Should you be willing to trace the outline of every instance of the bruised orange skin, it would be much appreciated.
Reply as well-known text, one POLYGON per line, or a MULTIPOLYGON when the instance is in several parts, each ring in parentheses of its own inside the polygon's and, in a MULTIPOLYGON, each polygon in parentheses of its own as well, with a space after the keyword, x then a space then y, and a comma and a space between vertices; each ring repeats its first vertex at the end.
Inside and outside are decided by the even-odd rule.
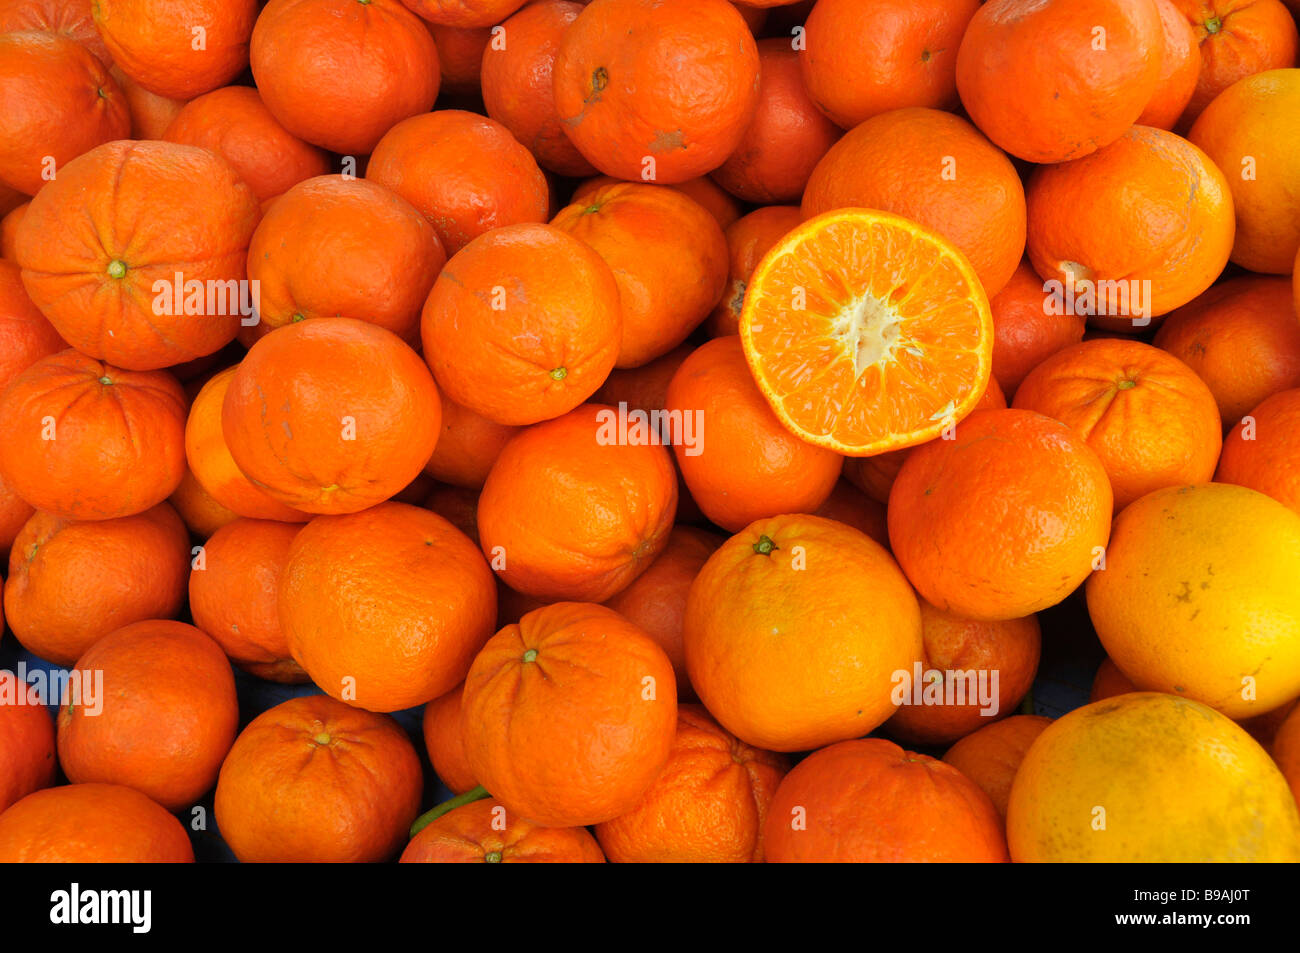
POLYGON ((463 742, 462 700, 464 687, 462 683, 450 691, 427 703, 422 716, 422 733, 430 761, 440 781, 454 794, 461 794, 475 787, 478 783, 469 765, 463 742))
POLYGON ((69 349, 41 359, 16 377, 0 399, 0 467, 8 484, 32 506, 69 519, 107 519, 140 513, 165 500, 179 484, 185 468, 184 445, 185 396, 176 380, 164 371, 128 372, 69 349))
POLYGON ((1014 715, 1004 720, 987 725, 957 741, 944 755, 942 760, 956 768, 985 792, 1004 821, 1012 783, 1020 764, 1033 741, 1052 723, 1050 718, 1032 715, 1014 715))
POLYGON ((16 802, 37 790, 48 787, 54 783, 57 771, 54 723, 34 685, 19 683, 16 676, 8 671, 0 671, 0 691, 17 701, 0 705, 0 815, 16 802))
POLYGON ((366 508, 397 494, 419 474, 433 451, 440 422, 440 400, 434 381, 418 355, 393 334, 374 325, 350 318, 306 320, 280 328, 256 343, 234 372, 222 406, 222 431, 234 461, 253 483, 277 500, 310 513, 352 513, 366 508))
POLYGON ((951 765, 922 754, 911 753, 884 739, 848 740, 813 753, 788 773, 771 801, 765 828, 767 862, 1005 862, 1010 860, 998 813, 988 795, 951 765))
POLYGON ((59 761, 72 783, 91 782, 118 783, 138 789, 173 812, 188 808, 212 787, 237 732, 238 706, 230 664, 218 644, 195 627, 173 621, 142 621, 117 630, 98 640, 76 663, 79 670, 103 672, 102 711, 86 704, 63 704, 58 721, 59 761))
POLYGON ((182 824, 164 808, 133 788, 109 784, 72 784, 36 791, 0 815, 0 863, 191 863, 195 860, 189 838, 182 824))
POLYGON ((565 602, 538 609, 497 633, 479 653, 466 679, 463 702, 464 743, 473 774, 510 813, 547 827, 573 827, 608 821, 634 808, 667 763, 675 733, 677 706, 673 670, 665 653, 648 635, 611 610, 594 604, 565 602))
POLYGON ((379 862, 393 858, 407 840, 409 827, 419 811, 423 782, 419 758, 405 732, 391 717, 354 708, 324 696, 316 695, 291 699, 258 715, 239 735, 222 766, 215 799, 216 818, 223 838, 241 862, 303 862, 352 863, 379 862))
POLYGON ((32 196, 43 189, 54 175, 61 175, 66 163, 101 143, 126 137, 131 126, 124 95, 101 61, 79 43, 63 35, 36 31, 0 32, 0 99, 6 104, 0 118, 0 183, 32 196))
POLYGON ((271 0, 258 16, 250 47, 251 69, 259 91, 271 113, 293 135, 330 151, 356 157, 370 153, 388 129, 406 118, 428 112, 436 100, 441 80, 437 47, 427 27, 398 0, 271 0))
POLYGON ((738 145, 756 108, 759 92, 759 56, 755 42, 737 8, 723 0, 593 0, 563 35, 554 67, 555 102, 566 132, 585 158, 604 173, 629 181, 650 181, 669 185, 707 173, 722 164, 738 145))
POLYGON ((472 802, 455 809, 425 826, 407 846, 400 859, 400 863, 603 863, 605 858, 595 838, 585 827, 539 827, 506 812, 503 806, 491 799, 472 802))
POLYGON ((224 293, 246 278, 246 249, 260 212, 254 195, 226 160, 202 148, 154 141, 112 141, 69 162, 31 204, 16 233, 18 260, 29 295, 69 344, 89 355, 132 370, 156 370, 216 352, 233 338, 240 323, 240 308, 224 293), (221 301, 208 288, 224 288, 221 301), (185 304, 194 287, 204 291, 185 304), (180 302, 177 298, 177 274, 181 274, 180 302))

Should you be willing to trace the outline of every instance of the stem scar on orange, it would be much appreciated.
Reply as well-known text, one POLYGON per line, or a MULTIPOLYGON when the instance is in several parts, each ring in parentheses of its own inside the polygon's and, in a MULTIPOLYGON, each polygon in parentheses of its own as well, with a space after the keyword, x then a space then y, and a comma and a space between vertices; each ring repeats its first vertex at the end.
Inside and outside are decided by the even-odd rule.
POLYGON ((989 383, 994 328, 987 297, 968 259, 946 239, 903 217, 868 209, 838 209, 810 219, 778 241, 757 266, 750 281, 739 325, 747 361, 758 385, 781 422, 803 440, 852 456, 869 456, 926 442, 974 409, 989 383))

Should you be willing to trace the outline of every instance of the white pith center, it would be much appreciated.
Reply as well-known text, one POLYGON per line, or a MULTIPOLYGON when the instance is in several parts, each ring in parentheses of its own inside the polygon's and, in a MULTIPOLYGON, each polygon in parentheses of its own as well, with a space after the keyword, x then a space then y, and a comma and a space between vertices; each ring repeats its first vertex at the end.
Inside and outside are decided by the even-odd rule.
POLYGON ((854 302, 842 311, 837 318, 833 334, 842 344, 851 349, 854 356, 854 378, 858 378, 870 367, 889 360, 902 335, 903 319, 894 308, 867 294, 854 302))

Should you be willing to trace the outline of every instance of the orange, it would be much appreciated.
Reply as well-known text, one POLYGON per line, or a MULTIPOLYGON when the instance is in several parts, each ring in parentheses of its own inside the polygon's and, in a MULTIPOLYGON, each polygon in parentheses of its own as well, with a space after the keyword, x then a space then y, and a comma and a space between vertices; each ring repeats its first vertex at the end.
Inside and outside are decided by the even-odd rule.
POLYGON ((1188 135, 1226 174, 1236 214, 1236 233, 1231 259, 1251 271, 1286 275, 1292 272, 1300 244, 1300 69, 1278 69, 1252 75, 1233 84, 1215 98, 1199 116, 1188 135))
POLYGON ((65 164, 99 144, 128 136, 130 122, 124 94, 100 60, 84 46, 67 36, 46 32, 0 32, 0 100, 6 104, 0 120, 0 183, 32 196, 63 171, 65 164))
POLYGON ((739 327, 747 360, 759 387, 782 423, 802 440, 853 456, 867 456, 925 442, 976 406, 990 377, 992 322, 985 293, 965 256, 945 239, 899 216, 862 209, 848 209, 817 216, 785 236, 766 254, 751 276, 739 327))
POLYGON ((1003 289, 990 299, 994 330, 992 374, 1009 399, 1013 397, 1024 378, 1039 364, 1058 351, 1082 340, 1085 331, 1086 316, 1049 305, 1050 295, 1044 291, 1044 283, 1028 261, 1023 261, 1003 289))
POLYGON ((359 513, 315 518, 295 537, 280 575, 278 598, 280 624, 294 658, 322 690, 338 699, 372 711, 391 712, 422 704, 451 691, 464 677, 475 654, 492 633, 496 616, 496 590, 489 567, 465 535, 435 513, 405 504, 384 503, 359 513))
POLYGON ((86 46, 106 66, 112 65, 112 60, 95 24, 92 9, 93 0, 0 0, 0 33, 34 30, 61 34, 86 46))
POLYGON ((590 245, 609 265, 618 284, 622 307, 622 337, 617 362, 619 368, 642 366, 677 346, 704 320, 723 292, 727 274, 727 244, 722 229, 703 206, 677 189, 630 183, 617 183, 601 188, 557 213, 551 224, 590 245))
POLYGON ((545 827, 575 827, 607 821, 633 810, 669 760, 678 714, 673 673, 668 657, 646 634, 611 610, 593 604, 565 602, 538 609, 493 636, 474 661, 465 684, 463 703, 464 744, 473 774, 511 814, 545 827))
POLYGON ((1224 427, 1228 429, 1272 394, 1300 386, 1300 318, 1289 293, 1290 289, 1284 277, 1242 276, 1223 281, 1166 319, 1153 342, 1187 364, 1209 387, 1215 397, 1224 427))
POLYGON ((775 751, 803 751, 870 732, 895 711, 890 693, 894 672, 909 671, 922 652, 920 611, 913 591, 889 552, 867 536, 843 524, 816 516, 789 515, 756 521, 722 545, 699 572, 688 596, 683 629, 687 671, 701 701, 725 728, 747 744, 775 751))
POLYGON ((1103 570, 1092 575, 1087 588, 1089 614, 1106 652, 1139 689, 1182 695, 1213 707, 1233 718, 1262 714, 1300 695, 1300 595, 1290 582, 1300 570, 1300 517, 1270 497, 1243 487, 1214 483, 1160 489, 1129 505, 1116 519, 1103 570))
POLYGON ((25 524, 34 515, 35 510, 12 490, 0 474, 0 563, 7 564, 10 548, 25 524))
POLYGON ((812 514, 844 523, 864 533, 883 546, 888 547, 888 535, 886 509, 884 505, 866 494, 847 479, 841 479, 836 484, 827 500, 812 514))
POLYGON ((737 146, 724 163, 712 172, 712 178, 732 194, 748 202, 764 205, 798 200, 819 160, 841 135, 841 130, 818 109, 806 90, 801 72, 801 60, 811 63, 811 54, 799 54, 785 38, 759 40, 760 80, 758 105, 737 146))
POLYGON ((739 336, 731 335, 706 342, 683 362, 670 383, 664 405, 671 419, 680 419, 683 439, 673 443, 674 454, 693 498, 710 521, 734 533, 760 518, 782 514, 811 512, 825 502, 839 477, 844 459, 832 450, 805 442, 785 428, 763 397, 750 374, 739 336))
POLYGON ((755 267, 771 247, 782 237, 801 223, 803 219, 801 208, 795 206, 768 206, 754 210, 728 226, 725 233, 729 254, 729 281, 719 301, 707 321, 706 326, 710 336, 717 337, 739 333, 739 324, 748 283, 755 267))
POLYGON ((398 0, 270 0, 256 20, 249 50, 253 78, 267 107, 288 132, 309 143, 353 158, 372 152, 385 132, 404 119, 428 112, 437 97, 440 75, 437 47, 427 27, 398 0))
POLYGON ((554 66, 555 103, 566 133, 586 159, 604 173, 626 180, 674 184, 708 172, 722 164, 738 145, 755 110, 759 93, 759 58, 754 39, 736 8, 724 0, 593 0, 563 33, 554 66))
POLYGON ((432 223, 448 255, 454 255, 475 238, 495 228, 513 224, 545 222, 549 212, 547 180, 533 157, 511 134, 505 126, 489 118, 458 110, 442 110, 408 118, 389 129, 374 147, 365 176, 391 189, 418 209, 432 223))
POLYGON ((279 682, 306 682, 307 676, 293 660, 278 617, 278 592, 280 576, 300 525, 275 521, 238 518, 212 534, 203 545, 201 554, 193 559, 188 586, 190 608, 195 625, 215 640, 236 665, 258 677, 279 682))
POLYGON ((239 713, 230 663, 218 644, 195 627, 174 621, 142 621, 120 628, 101 637, 75 662, 77 671, 102 673, 102 693, 93 701, 85 695, 64 701, 58 719, 58 750, 60 764, 71 781, 120 784, 137 789, 171 811, 189 808, 215 784, 220 767, 236 736, 239 713))
POLYGON ((45 705, 34 685, 21 682, 12 672, 0 670, 0 815, 16 802, 37 790, 48 787, 54 783, 57 771, 54 724, 45 705))
POLYGON ((961 41, 956 64, 956 83, 962 102, 971 119, 991 140, 1009 153, 1034 163, 1054 163, 1083 157, 1118 139, 1138 118, 1159 87, 1164 41, 1160 12, 1154 0, 989 0, 974 15, 961 41))
POLYGON ((1085 439, 1101 460, 1109 476, 1117 511, 1150 491, 1169 486, 1207 481, 1213 476, 1222 445, 1220 418, 1213 394, 1193 371, 1166 351, 1136 341, 1121 339, 1096 339, 1067 347, 1048 358, 1028 375, 1018 389, 1014 408, 1034 411, 1067 424, 1085 439))
POLYGON ((463 683, 450 691, 427 703, 422 716, 422 733, 430 761, 439 780, 454 794, 461 794, 474 788, 478 783, 469 764, 463 743, 462 714, 463 683))
POLYGON ((985 792, 1004 821, 1012 783, 1026 752, 1035 739, 1052 723, 1050 718, 1032 715, 1015 715, 985 726, 962 738, 945 753, 942 760, 956 768, 985 792))
POLYGON ((352 317, 383 327, 410 343, 417 341, 421 308, 447 259, 433 226, 409 203, 377 182, 334 175, 323 175, 294 184, 268 209, 249 242, 248 276, 260 284, 259 323, 253 328, 241 328, 241 339, 249 343, 280 326, 313 317, 352 317))
POLYGON ((484 52, 492 38, 491 27, 475 27, 461 28, 446 26, 430 25, 430 31, 437 47, 440 73, 439 94, 449 100, 454 97, 474 98, 479 92, 481 66, 484 52))
POLYGON ((743 863, 763 861, 763 830, 768 806, 788 766, 785 757, 745 745, 721 728, 700 705, 679 706, 676 737, 666 766, 633 810, 596 826, 595 833, 608 861, 619 863, 743 863))
POLYGON ((678 699, 694 699, 695 693, 687 675, 684 646, 684 618, 689 590, 698 573, 724 539, 714 533, 694 527, 678 525, 673 527, 663 550, 643 573, 624 589, 605 603, 638 627, 658 643, 668 656, 675 672, 678 699))
POLYGON ((67 345, 27 295, 20 278, 20 269, 11 261, 0 259, 0 394, 17 375, 41 359, 66 349, 67 345))
POLYGON ((1109 536, 1113 494, 1102 462, 1081 436, 1057 421, 1026 410, 980 410, 956 426, 955 440, 936 440, 910 453, 892 487, 888 515, 892 550, 918 592, 939 609, 978 620, 991 621, 1019 618, 1059 603, 1088 577, 1109 536))
POLYGON ((1233 198, 1227 178, 1199 148, 1170 132, 1136 125, 1112 143, 1079 160, 1035 169, 1027 188, 1029 257, 1039 275, 1053 282, 1049 289, 1074 300, 1074 312, 1086 314, 1093 324, 1113 330, 1140 330, 1157 318, 1197 297, 1213 283, 1227 263, 1234 237, 1233 198))
POLYGON ((377 862, 392 859, 406 842, 409 828, 419 809, 423 785, 419 757, 403 729, 390 716, 359 710, 321 695, 293 698, 258 715, 239 735, 221 769, 215 797, 215 817, 224 841, 242 862, 340 863, 377 862))
POLYGON ((1041 646, 1041 632, 1036 616, 993 622, 968 619, 945 612, 920 600, 923 648, 919 669, 915 668, 896 682, 896 700, 901 702, 896 714, 886 723, 886 731, 894 738, 912 744, 947 744, 966 736, 997 719, 1012 714, 1031 687, 1037 671, 1041 646))
POLYGON ((966 120, 934 109, 912 108, 895 110, 866 120, 833 145, 813 171, 801 203, 805 218, 844 208, 866 208, 892 212, 945 237, 963 253, 975 271, 988 297, 996 294, 1007 283, 1024 254, 1026 224, 1024 191, 1018 173, 1009 159, 966 120))
POLYGON ((1164 44, 1157 89, 1137 120, 1138 124, 1164 129, 1173 129, 1182 115, 1197 87, 1202 61, 1199 39, 1187 18, 1173 0, 1155 0, 1162 24, 1164 44))
POLYGON ((1070 712, 1049 725, 1029 748, 1012 785, 1007 814, 1007 830, 1012 859, 1018 862, 1268 862, 1300 860, 1300 813, 1280 771, 1252 738, 1228 719, 1197 702, 1159 693, 1133 693, 1098 702, 1070 712))
POLYGON ((1273 743, 1272 752, 1275 761, 1287 780, 1297 801, 1300 802, 1300 713, 1299 707, 1294 709, 1278 730, 1273 743))
POLYGON ((517 140, 526 146, 543 168, 564 176, 589 176, 595 171, 566 134, 556 106, 553 78, 554 63, 562 40, 568 28, 582 11, 584 4, 565 0, 544 0, 527 4, 501 25, 502 33, 494 40, 487 40, 480 57, 482 98, 487 114, 506 127, 517 140))
POLYGON ((192 863, 195 856, 185 828, 167 810, 134 789, 112 784, 70 784, 34 792, 0 815, 0 863, 192 863))
POLYGON ((507 813, 504 807, 490 799, 472 802, 454 809, 426 826, 412 840, 401 856, 400 863, 603 863, 605 859, 595 838, 585 827, 540 827, 507 813))
POLYGON ((649 566, 666 544, 677 506, 677 485, 670 452, 658 443, 658 434, 647 435, 652 443, 620 434, 616 409, 586 403, 566 415, 528 428, 507 443, 489 474, 480 497, 477 519, 482 548, 502 581, 518 592, 548 601, 563 599, 604 601, 618 593, 649 566))
POLYGON ((420 472, 434 450, 440 419, 440 400, 433 379, 417 354, 392 333, 368 322, 348 318, 306 320, 279 328, 256 343, 234 372, 221 407, 222 432, 233 460, 252 482, 276 500, 311 513, 351 513, 384 501, 408 485, 420 472))
POLYGON ((441 389, 462 406, 501 425, 518 426, 555 418, 576 408, 600 387, 617 360, 622 326, 618 286, 608 265, 595 250, 561 229, 542 224, 521 224, 502 227, 473 241, 453 257, 435 283, 422 312, 421 333, 426 359, 441 389))
POLYGON ((1300 514, 1300 423, 1300 388, 1275 393, 1251 411, 1248 417, 1239 422, 1225 438, 1215 477, 1216 482, 1245 486, 1266 494, 1300 514))
POLYGON ((509 440, 519 431, 518 427, 498 423, 458 403, 444 395, 441 402, 442 414, 440 434, 432 456, 425 467, 425 473, 442 482, 469 489, 481 489, 496 459, 509 440))
POLYGON ((129 111, 131 128, 130 139, 161 139, 171 121, 177 116, 185 104, 185 100, 159 96, 145 89, 125 75, 119 66, 113 65, 109 73, 122 89, 129 111))
POLYGON ((432 24, 463 28, 491 26, 504 20, 525 4, 528 0, 402 0, 410 9, 432 24))
POLYGON ((168 141, 206 148, 226 158, 261 201, 283 193, 298 182, 329 173, 329 160, 325 152, 290 134, 272 115, 256 89, 231 85, 197 97, 184 105, 161 137, 168 141))
POLYGON ((803 80, 813 101, 835 122, 847 129, 883 112, 905 107, 951 108, 957 104, 956 66, 958 49, 970 21, 979 9, 979 0, 879 0, 870 4, 855 0, 819 0, 806 19, 805 49, 800 52, 803 80))
MULTIPOLYGON (((15 206, 0 219, 0 259, 9 259, 11 264, 16 257, 16 239, 17 227, 26 212, 29 202, 24 202, 15 206)), ((0 184, 0 196, 6 191, 21 199, 26 197, 0 184)), ((5 203, 0 199, 0 206, 5 203)))
POLYGON ((1090 689, 1089 702, 1095 702, 1118 695, 1123 695, 1139 690, 1119 669, 1108 655, 1099 666, 1090 689))
POLYGON ((217 351, 234 337, 247 302, 240 283, 246 279, 246 250, 260 211, 255 196, 225 159, 202 148, 155 141, 112 141, 89 151, 60 169, 57 177, 31 203, 16 232, 17 257, 29 295, 67 342, 85 354, 131 370, 157 370, 217 351))
POLYGON ((183 605, 189 564, 189 538, 185 527, 170 505, 163 503, 140 514, 109 520, 73 522, 40 511, 30 518, 13 543, 4 591, 5 615, 14 634, 30 652, 57 665, 70 666, 104 634, 137 621, 174 616, 183 605))
POLYGON ((668 386, 679 367, 696 348, 690 343, 684 343, 666 354, 637 368, 614 369, 595 395, 595 401, 617 407, 621 403, 626 404, 629 410, 642 410, 647 411, 664 410, 668 386))
MULTIPOLYGON (((663 187, 674 189, 690 198, 707 210, 724 230, 741 216, 740 202, 708 176, 701 176, 663 187)), ((597 191, 609 185, 619 184, 622 180, 606 175, 596 175, 583 181, 573 192, 569 204, 584 202, 597 191)))
POLYGON ((925 755, 909 752, 881 738, 843 741, 808 756, 786 775, 770 805, 764 834, 768 862, 1004 862, 1009 858, 997 811, 987 795, 953 766, 925 755))
POLYGON ((164 371, 124 371, 70 349, 42 358, 17 376, 0 397, 0 468, 8 484, 30 505, 68 519, 107 519, 140 513, 165 500, 177 488, 184 470, 185 396, 175 379, 164 371))

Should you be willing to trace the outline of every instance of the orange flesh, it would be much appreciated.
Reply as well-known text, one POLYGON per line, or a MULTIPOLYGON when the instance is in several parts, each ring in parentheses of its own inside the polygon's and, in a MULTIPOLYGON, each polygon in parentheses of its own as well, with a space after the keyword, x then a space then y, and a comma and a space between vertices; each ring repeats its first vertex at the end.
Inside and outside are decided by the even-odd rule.
POLYGON ((948 241, 901 217, 870 210, 837 210, 809 220, 780 241, 760 263, 751 280, 740 323, 747 360, 759 386, 783 424, 803 439, 853 456, 867 456, 925 442, 971 411, 987 386, 991 367, 992 320, 986 296, 968 261, 948 241))

